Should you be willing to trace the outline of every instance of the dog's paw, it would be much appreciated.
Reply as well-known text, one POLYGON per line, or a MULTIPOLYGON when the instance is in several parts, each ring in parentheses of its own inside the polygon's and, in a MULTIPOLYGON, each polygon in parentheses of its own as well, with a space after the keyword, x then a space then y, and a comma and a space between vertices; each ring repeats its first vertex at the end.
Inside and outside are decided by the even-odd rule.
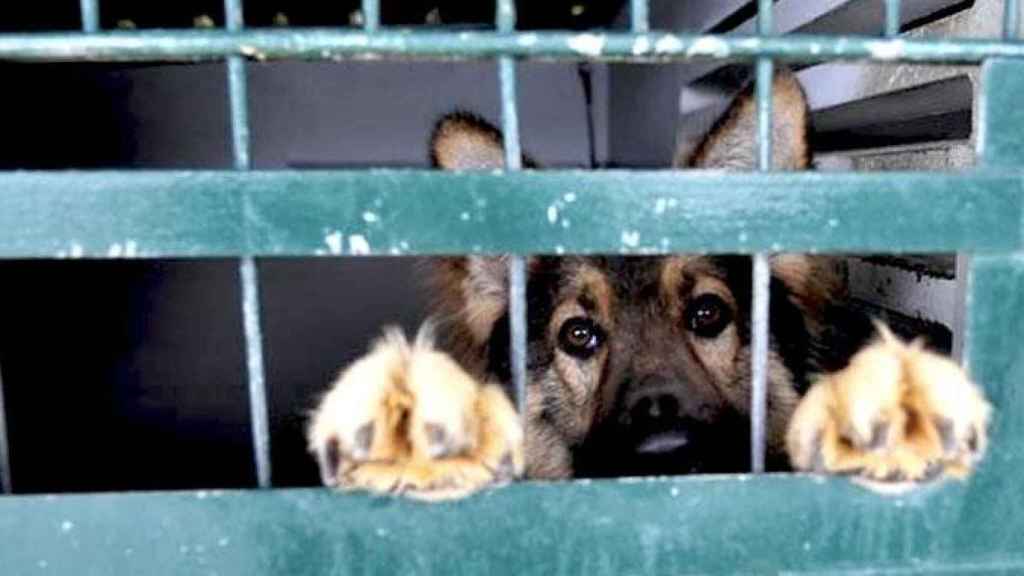
POLYGON ((892 334, 884 325, 878 324, 880 338, 854 355, 847 368, 824 377, 813 386, 798 406, 790 422, 787 437, 787 448, 793 465, 798 470, 854 475, 877 488, 923 482, 943 477, 965 478, 984 453, 990 408, 981 391, 952 360, 924 350, 919 342, 905 343, 892 334))
POLYGON ((309 446, 318 461, 323 484, 346 489, 363 489, 378 493, 398 493, 422 499, 443 499, 463 496, 489 484, 510 480, 521 474, 523 467, 523 435, 517 413, 499 386, 478 383, 449 356, 433 348, 429 329, 423 330, 411 344, 398 329, 389 329, 367 354, 343 371, 314 413, 309 431, 309 446))

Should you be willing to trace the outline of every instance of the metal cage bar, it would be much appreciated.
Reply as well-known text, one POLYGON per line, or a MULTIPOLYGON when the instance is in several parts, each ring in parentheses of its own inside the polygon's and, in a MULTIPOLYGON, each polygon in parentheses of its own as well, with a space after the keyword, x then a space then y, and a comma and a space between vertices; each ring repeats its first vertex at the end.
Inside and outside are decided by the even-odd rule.
MULTIPOLYGON (((512 255, 508 260, 509 304, 509 322, 510 338, 509 351, 512 380, 518 411, 525 424, 527 375, 526 360, 527 346, 526 261, 523 255, 512 255)), ((506 170, 517 171, 521 169, 521 149, 519 135, 515 61, 510 57, 504 56, 498 60, 503 136, 506 170)), ((496 25, 501 32, 514 32, 516 17, 514 0, 498 0, 496 6, 497 18, 496 25)))
POLYGON ((5 494, 10 494, 13 490, 13 484, 10 466, 9 450, 8 431, 6 417, 6 410, 4 398, 4 391, 2 371, 0 369, 0 493, 5 494))
POLYGON ((361 8, 363 20, 363 29, 368 33, 376 32, 380 26, 380 11, 379 0, 362 0, 361 4, 361 8))
POLYGON ((100 15, 99 11, 98 0, 80 0, 80 9, 83 31, 87 33, 94 33, 99 31, 100 27, 100 15))
MULTIPOLYGON (((241 288, 242 314, 245 344, 251 430, 255 471, 258 487, 269 488, 271 484, 269 417, 266 389, 259 297, 259 282, 258 269, 253 255, 246 255, 239 259, 239 276, 241 288)), ((227 61, 234 165, 236 170, 249 170, 251 165, 247 94, 246 62, 240 56, 230 56, 227 61)), ((241 0, 225 0, 226 28, 232 32, 242 31, 244 20, 241 0)), ((247 203, 242 207, 246 213, 250 213, 251 208, 247 203)))
POLYGON ((885 5, 884 8, 885 20, 883 33, 887 37, 894 37, 898 36, 900 32, 901 16, 900 0, 884 0, 885 5))
MULTIPOLYGON (((765 472, 766 437, 767 371, 769 328, 770 286, 770 266, 768 254, 759 251, 752 259, 751 350, 751 403, 750 407, 751 435, 751 470, 755 473, 765 472)), ((757 167, 760 172, 769 172, 772 167, 772 105, 773 63, 770 58, 758 58, 756 65, 757 144, 758 160, 757 167)), ((757 28, 760 35, 769 36, 773 30, 771 0, 759 0, 757 28)))
POLYGON ((734 59, 752 61, 759 57, 798 63, 846 60, 866 60, 890 62, 978 63, 990 58, 1024 58, 1024 43, 979 39, 937 40, 854 36, 791 35, 772 37, 740 35, 703 35, 650 32, 645 34, 542 31, 512 32, 458 32, 382 31, 372 34, 344 29, 266 30, 227 32, 221 30, 143 31, 115 31, 86 35, 78 33, 0 34, 0 59, 19 61, 177 61, 218 60, 234 54, 261 60, 280 59, 323 60, 378 57, 444 59, 489 59, 503 56, 542 59, 645 62, 734 59))
POLYGON ((643 33, 649 30, 649 0, 631 0, 630 10, 631 26, 631 31, 635 33, 643 33))
POLYGON ((1004 0, 1003 35, 1005 39, 1012 40, 1017 38, 1019 33, 1020 11, 1020 4, 1018 0, 1004 0))

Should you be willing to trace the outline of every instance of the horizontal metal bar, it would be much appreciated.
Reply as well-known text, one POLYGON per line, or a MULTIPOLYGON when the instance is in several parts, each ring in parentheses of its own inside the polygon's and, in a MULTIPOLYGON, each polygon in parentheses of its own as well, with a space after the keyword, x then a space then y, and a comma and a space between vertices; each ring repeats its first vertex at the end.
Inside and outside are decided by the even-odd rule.
POLYGON ((240 32, 217 30, 145 31, 113 31, 96 34, 66 33, 0 35, 0 60, 30 61, 181 61, 223 58, 235 54, 260 60, 289 58, 313 60, 380 57, 446 59, 471 58, 491 58, 503 55, 534 58, 613 61, 672 61, 730 58, 749 61, 761 55, 790 62, 814 62, 835 59, 919 62, 978 62, 991 57, 1024 58, 1024 42, 974 39, 883 39, 878 37, 789 35, 778 37, 652 33, 492 32, 429 32, 389 31, 370 34, 360 31, 329 29, 301 30, 247 30, 240 32))
POLYGON ((1020 574, 1024 569, 1024 522, 1017 485, 1009 479, 995 485, 954 483, 900 497, 883 497, 840 479, 771 476, 691 477, 668 479, 516 484, 453 504, 428 505, 402 500, 339 494, 323 489, 74 495, 0 498, 0 562, 6 574, 106 575, 117 574, 211 574, 255 576, 289 574, 357 574, 382 571, 398 574, 591 574, 596 576, 643 573, 686 574, 1020 574))
POLYGON ((0 257, 128 257, 351 254, 538 253, 619 253, 801 251, 907 251, 1006 250, 1021 247, 1022 176, 1010 173, 727 173, 707 171, 547 171, 454 173, 410 170, 372 170, 368 171, 18 172, 0 174, 0 257))

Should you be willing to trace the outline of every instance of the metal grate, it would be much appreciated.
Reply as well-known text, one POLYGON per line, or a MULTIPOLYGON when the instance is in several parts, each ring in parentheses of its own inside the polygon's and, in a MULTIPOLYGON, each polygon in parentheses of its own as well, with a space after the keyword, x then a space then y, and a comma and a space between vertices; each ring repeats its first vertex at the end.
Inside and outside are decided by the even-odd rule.
MULTIPOLYGON (((235 172, 170 172, 0 173, 0 257, 52 257, 65 255, 72 241, 78 256, 108 258, 111 244, 132 237, 145 257, 227 255, 239 258, 254 458, 259 487, 271 487, 272 480, 256 257, 266 255, 508 253, 512 374, 521 411, 526 397, 526 257, 543 253, 662 253, 688 251, 736 252, 753 255, 751 457, 753 473, 764 472, 770 254, 782 251, 971 251, 969 298, 971 364, 997 404, 1024 409, 1013 379, 1024 371, 1019 343, 1022 329, 1007 318, 1024 308, 1018 284, 1024 274, 1020 249, 1024 239, 1022 178, 1024 115, 1014 103, 1024 85, 1024 44, 1015 40, 1019 24, 1019 3, 1006 0, 1005 41, 899 39, 900 1, 886 0, 882 37, 773 36, 772 0, 758 0, 757 36, 692 35, 650 30, 648 1, 632 0, 629 32, 583 33, 517 31, 514 0, 498 0, 495 32, 419 32, 381 29, 379 1, 362 0, 363 30, 246 30, 240 0, 225 0, 225 31, 100 32, 97 0, 81 0, 83 34, 10 34, 0 36, 0 59, 25 62, 226 60, 235 172), (303 173, 251 171, 245 60, 371 58, 497 59, 507 170, 503 174, 396 171, 303 173), (730 58, 756 65, 758 171, 749 175, 615 171, 522 173, 515 67, 519 58, 643 62, 730 58), (771 174, 771 87, 774 62, 816 62, 833 60, 986 63, 981 170, 962 174, 771 174), (588 213, 574 216, 574 233, 528 223, 568 189, 586 196, 588 213), (357 246, 326 245, 317 231, 341 226, 364 240, 357 246), (484 226, 474 219, 437 231, 433 221, 459 222, 458 214, 470 208, 503 215, 484 226), (611 219, 651 235, 652 240, 625 242, 620 234, 598 225, 611 219), (378 210, 381 226, 371 228, 354 215, 380 197, 389 201, 378 210), (650 209, 658 199, 672 199, 679 210, 656 217, 650 209), (44 205, 65 207, 66 221, 54 223, 44 205), (432 194, 402 195, 412 186, 431 189, 432 194), (487 209, 473 201, 487 193, 487 209), (121 217, 103 210, 116 205, 121 217)), ((704 481, 703 495, 683 507, 692 513, 700 503, 726 514, 738 503, 754 508, 749 517, 765 523, 786 511, 767 501, 778 495, 803 495, 816 480, 765 476, 738 497, 727 480, 704 481)), ((829 551, 839 562, 795 562, 810 569, 875 561, 907 566, 927 543, 913 537, 914 529, 956 528, 961 518, 951 511, 936 519, 925 515, 880 520, 891 537, 901 529, 907 534, 902 551, 865 545, 829 551)), ((970 519, 980 518, 1004 505, 1024 518, 1015 486, 982 471, 980 487, 946 489, 928 501, 947 512, 992 496, 970 519)), ((1022 568, 1024 559, 1013 539, 985 539, 983 535, 946 548, 982 571, 1022 568)), ((515 506, 534 498, 542 503, 528 508, 549 523, 550 535, 572 529, 564 518, 574 518, 596 534, 600 529, 567 507, 542 508, 556 487, 533 485, 496 498, 515 506)), ((722 545, 740 528, 728 525, 694 543, 658 532, 662 556, 712 550, 707 566, 727 566, 732 559, 722 545)), ((853 522, 887 510, 882 503, 835 483, 801 510, 820 516, 839 501, 854 503, 853 522)), ((569 502, 606 499, 614 515, 632 514, 620 501, 644 495, 643 487, 578 485, 569 502)), ((4 518, 23 517, 36 500, 16 497, 0 504, 0 528, 11 530, 4 518)), ((194 502, 172 494, 154 499, 180 524, 182 510, 197 514, 194 502)), ((0 485, 11 489, 0 380, 0 485)), ((422 554, 436 544, 429 536, 413 535, 400 517, 387 520, 422 554)), ((830 542, 797 517, 792 535, 804 536, 803 552, 830 542)), ((670 489, 649 504, 656 507, 695 485, 673 480, 650 484, 670 489)), ((1020 448, 1007 448, 994 470, 1014 472, 1024 456, 1020 448)), ((78 497, 59 510, 98 514, 96 501, 78 497)), ((1020 424, 1001 422, 995 439, 1024 438, 1020 424)), ((673 523, 672 512, 651 508, 652 527, 673 523)), ((322 505, 326 495, 302 494, 300 506, 322 505)), ((225 505, 233 511, 251 505, 251 495, 225 505)), ((283 497, 269 496, 268 509, 288 508, 283 497)), ((414 523, 431 521, 433 512, 416 511, 414 523)), ((459 529, 463 539, 474 539, 471 525, 459 529)), ((1011 536, 1022 534, 1021 521, 1013 521, 1011 536)), ((45 512, 27 534, 56 513, 45 512)), ((782 566, 752 559, 751 567, 782 566)), ((26 558, 0 548, 0 557, 26 558)), ((752 551, 779 552, 754 543, 752 551)), ((128 531, 117 517, 110 526, 128 531)))

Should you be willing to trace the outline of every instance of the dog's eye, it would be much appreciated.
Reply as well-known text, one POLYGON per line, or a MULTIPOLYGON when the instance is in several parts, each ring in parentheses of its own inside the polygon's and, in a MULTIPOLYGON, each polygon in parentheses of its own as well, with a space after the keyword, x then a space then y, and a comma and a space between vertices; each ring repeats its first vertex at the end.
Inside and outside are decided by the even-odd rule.
POLYGON ((586 359, 592 356, 604 342, 605 336, 603 330, 594 321, 585 317, 574 317, 563 323, 559 333, 559 345, 564 352, 581 359, 586 359))
POLYGON ((706 338, 717 337, 731 321, 731 313, 727 305, 719 296, 712 294, 703 294, 692 301, 687 308, 685 321, 688 329, 697 335, 706 338))

